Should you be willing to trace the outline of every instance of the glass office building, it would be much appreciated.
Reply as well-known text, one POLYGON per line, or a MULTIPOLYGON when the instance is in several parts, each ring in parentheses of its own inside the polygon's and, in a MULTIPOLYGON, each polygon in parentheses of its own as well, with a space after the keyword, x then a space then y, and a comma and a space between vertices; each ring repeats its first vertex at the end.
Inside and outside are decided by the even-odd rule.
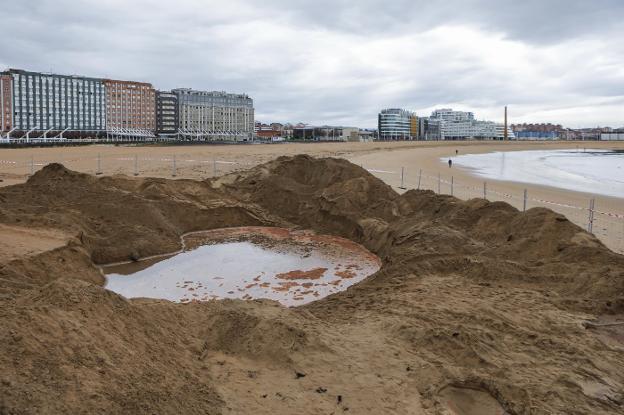
POLYGON ((2 74, 12 77, 12 127, 21 131, 44 131, 49 130, 58 131, 67 130, 72 131, 93 132, 104 131, 106 127, 105 100, 105 92, 103 83, 101 79, 73 76, 50 74, 11 69, 2 74))
POLYGON ((417 138, 417 131, 413 134, 413 125, 415 116, 412 112, 402 109, 392 108, 394 109, 385 109, 380 112, 378 116, 378 124, 379 140, 404 140, 417 138))

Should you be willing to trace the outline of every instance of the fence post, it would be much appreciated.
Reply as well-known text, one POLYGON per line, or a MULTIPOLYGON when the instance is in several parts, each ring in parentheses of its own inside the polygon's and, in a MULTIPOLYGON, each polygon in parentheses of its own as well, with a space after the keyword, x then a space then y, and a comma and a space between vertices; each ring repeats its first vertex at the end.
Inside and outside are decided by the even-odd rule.
POLYGON ((454 196, 454 178, 455 177, 451 176, 451 196, 454 196))
POLYGON ((418 182, 418 186, 417 189, 420 190, 421 182, 422 173, 422 169, 420 169, 419 172, 418 182))
POLYGON ((589 211, 588 224, 588 232, 590 233, 594 232, 593 231, 594 211, 595 201, 596 200, 594 198, 590 199, 589 211))
POLYGON ((172 161, 172 177, 176 177, 176 156, 174 153, 172 161))
POLYGON ((216 159, 213 159, 213 177, 216 177, 217 175, 217 168, 216 159))
POLYGON ((404 167, 401 167, 401 184, 399 188, 401 189, 405 189, 404 184, 404 167))
POLYGON ((486 199, 487 199, 487 182, 484 181, 483 186, 483 198, 486 199))
POLYGON ((135 154, 134 163, 134 176, 138 176, 138 155, 135 154))
POLYGON ((34 157, 35 156, 31 155, 31 164, 30 162, 31 168, 31 174, 30 174, 31 176, 34 175, 34 157))
POLYGON ((526 211, 527 205, 528 193, 527 189, 524 189, 523 200, 523 212, 526 211))
POLYGON ((101 167, 101 155, 102 154, 98 153, 97 158, 97 166, 96 175, 100 175, 102 174, 101 167))
POLYGON ((441 177, 439 172, 438 175, 438 194, 441 194, 441 177))

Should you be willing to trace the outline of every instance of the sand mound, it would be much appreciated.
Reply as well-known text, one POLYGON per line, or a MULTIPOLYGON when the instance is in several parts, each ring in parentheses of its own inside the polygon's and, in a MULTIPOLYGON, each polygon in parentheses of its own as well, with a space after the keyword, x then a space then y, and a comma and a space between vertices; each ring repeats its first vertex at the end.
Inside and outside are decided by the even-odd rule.
POLYGON ((0 226, 43 229, 71 236, 66 245, 29 256, 15 256, 0 267, 0 413, 337 413, 341 412, 402 414, 477 413, 493 406, 513 414, 543 413, 592 414, 622 413, 624 403, 624 347, 617 337, 599 328, 585 329, 582 322, 609 313, 614 320, 624 311, 624 257, 610 252, 597 240, 556 213, 540 208, 522 213, 505 204, 478 200, 464 201, 423 191, 410 191, 401 195, 362 169, 341 159, 281 158, 249 170, 206 181, 94 177, 70 171, 59 165, 46 166, 25 184, 0 188, 0 226), (296 309, 286 309, 271 301, 227 301, 181 304, 145 299, 127 300, 102 288, 103 280, 95 264, 175 251, 184 232, 232 226, 278 226, 308 229, 349 238, 364 245, 383 259, 382 269, 372 277, 340 293, 296 309), (447 400, 460 408, 449 409, 447 400))
POLYGON ((400 210, 396 202, 400 197, 390 187, 363 169, 353 165, 342 159, 317 159, 302 155, 291 158, 283 157, 245 172, 233 174, 213 181, 212 186, 245 201, 253 203, 301 227, 314 229, 321 232, 338 234, 353 239, 359 238, 364 231, 360 222, 367 218, 375 218, 382 221, 388 221, 398 218, 400 210))

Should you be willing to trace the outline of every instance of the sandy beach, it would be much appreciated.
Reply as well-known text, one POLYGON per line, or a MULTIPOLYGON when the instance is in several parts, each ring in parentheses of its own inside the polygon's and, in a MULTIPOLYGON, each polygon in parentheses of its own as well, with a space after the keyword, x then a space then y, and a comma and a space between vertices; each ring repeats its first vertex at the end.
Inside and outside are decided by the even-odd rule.
MULTIPOLYGON (((44 167, 24 184, 0 188, 0 231, 7 241, 0 273, 0 369, 0 406, 8 413, 121 413, 301 414, 336 413, 415 415, 466 414, 620 414, 624 400, 622 366, 624 257, 605 248, 597 239, 558 214, 542 208, 521 213, 508 205, 477 199, 467 201, 423 191, 399 192, 360 167, 339 158, 283 157, 247 170, 206 180, 178 180, 129 176, 100 177, 74 172, 57 164, 44 167), (317 234, 339 236, 359 244, 382 261, 379 271, 345 290, 299 307, 287 308, 267 299, 173 302, 158 298, 126 298, 104 288, 105 280, 98 265, 138 260, 179 250, 182 236, 196 231, 254 226, 312 231, 317 234), (10 253, 11 241, 22 251, 10 253)), ((367 157, 367 146, 356 157, 367 157)), ((381 153, 392 157, 403 150, 381 153)), ((193 275, 184 274, 183 281, 194 280, 193 275)))
MULTIPOLYGON (((361 143, 342 142, 338 143, 292 143, 245 145, 130 146, 99 145, 79 147, 0 149, 0 185, 23 183, 31 173, 52 162, 58 162, 75 171, 106 175, 122 174, 146 177, 180 178, 201 179, 220 175, 237 170, 243 170, 278 157, 305 154, 317 157, 336 157, 345 158, 363 167, 398 190, 401 183, 401 167, 404 167, 404 185, 407 189, 420 187, 466 199, 483 196, 484 179, 476 176, 469 170, 456 166, 450 169, 444 160, 454 157, 456 149, 460 154, 474 154, 500 151, 545 150, 586 148, 597 149, 624 149, 624 142, 377 142, 361 143)), ((524 209, 524 189, 528 196, 526 207, 547 207, 563 214, 581 227, 588 228, 590 199, 595 198, 595 210, 599 213, 594 216, 593 232, 611 248, 624 253, 624 220, 612 215, 624 215, 624 200, 620 199, 534 184, 487 180, 486 197, 490 200, 506 201, 519 209, 524 209)))
POLYGON ((594 209, 600 213, 594 215, 593 232, 611 248, 619 252, 624 252, 624 199, 529 183, 520 183, 487 179, 477 176, 470 170, 456 166, 449 168, 446 160, 455 158, 455 149, 461 154, 475 154, 499 151, 547 150, 587 148, 594 149, 624 149, 624 142, 543 142, 509 143, 491 142, 487 143, 469 142, 451 142, 447 143, 425 143, 417 147, 383 151, 378 153, 354 154, 349 157, 350 161, 373 170, 373 174, 397 188, 401 185, 401 167, 404 167, 404 186, 409 189, 418 187, 418 179, 420 168, 423 172, 419 187, 438 192, 438 173, 440 177, 440 192, 446 194, 451 194, 451 182, 453 182, 453 194, 463 200, 483 196, 484 181, 487 181, 486 192, 488 200, 504 201, 521 210, 524 206, 524 192, 526 188, 528 197, 526 208, 537 207, 546 207, 563 214, 576 224, 587 229, 589 217, 590 200, 595 199, 594 209))

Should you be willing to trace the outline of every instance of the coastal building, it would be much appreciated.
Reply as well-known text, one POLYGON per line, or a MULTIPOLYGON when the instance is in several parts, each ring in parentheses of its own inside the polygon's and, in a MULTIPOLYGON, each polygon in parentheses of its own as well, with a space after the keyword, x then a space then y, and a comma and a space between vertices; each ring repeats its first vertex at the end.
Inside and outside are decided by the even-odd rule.
POLYGON ((623 130, 614 129, 607 127, 596 127, 594 128, 584 128, 576 129, 564 128, 559 134, 559 138, 563 140, 604 140, 603 135, 608 138, 610 133, 621 133, 623 130))
POLYGON ((490 125, 494 124, 494 135, 492 136, 486 135, 482 138, 486 139, 503 140, 507 139, 508 140, 512 140, 517 138, 514 133, 510 126, 507 127, 507 136, 505 136, 505 125, 500 123, 496 123, 488 121, 483 122, 491 124, 490 125))
POLYGON ((163 91, 156 91, 156 132, 160 135, 174 135, 178 133, 179 125, 179 121, 178 102, 177 95, 171 92, 163 91))
POLYGON ((280 131, 280 134, 284 129, 284 125, 280 123, 274 122, 275 123, 271 123, 270 125, 274 130, 279 131, 280 131))
POLYGON ((440 109, 432 112, 431 116, 428 119, 439 122, 441 129, 441 138, 447 140, 458 140, 477 137, 479 127, 475 123, 474 115, 472 112, 454 111, 451 109, 440 109))
POLYGON ((537 124, 531 123, 525 123, 521 124, 514 124, 511 126, 514 132, 521 132, 525 131, 534 132, 559 132, 563 130, 562 126, 558 124, 544 123, 537 124))
MULTIPOLYGON (((497 123, 490 121, 485 121, 475 120, 473 112, 456 111, 449 109, 440 109, 432 112, 429 121, 439 122, 440 128, 440 133, 441 139, 446 140, 486 139, 501 140, 505 138, 504 130, 505 132, 504 124, 497 123)), ((507 131, 509 139, 514 139, 514 135, 512 129, 508 126, 507 131)))
POLYGON ((332 126, 315 126, 300 124, 293 127, 293 138, 299 140, 328 141, 357 141, 359 138, 359 128, 352 127, 332 126))
POLYGON ((106 92, 106 127, 107 133, 122 136, 153 137, 156 126, 156 91, 150 83, 105 79, 103 82, 106 92))
POLYGON ((514 134, 516 139, 521 140, 557 140, 559 137, 559 133, 554 131, 549 132, 537 131, 515 131, 514 134))
POLYGON ((378 122, 379 140, 407 140, 416 138, 418 134, 417 131, 417 117, 411 112, 403 109, 395 108, 388 109, 383 109, 378 116, 378 122))
POLYGON ((415 138, 417 138, 419 133, 419 121, 418 117, 414 114, 413 113, 411 118, 410 116, 410 137, 415 138))
POLYGON ((287 138, 292 138, 293 136, 293 128, 294 128, 293 124, 289 123, 285 123, 282 129, 282 137, 287 138))
POLYGON ((512 129, 516 138, 520 140, 555 140, 560 138, 563 134, 564 130, 562 126, 549 123, 531 124, 524 123, 522 124, 516 124, 511 126, 512 129))
POLYGON ((172 90, 178 100, 180 133, 184 138, 194 139, 236 141, 252 141, 254 134, 254 113, 253 100, 245 94, 234 94, 223 92, 216 92, 198 91, 186 88, 172 90))
POLYGON ((365 142, 369 142, 373 141, 376 137, 376 131, 374 130, 365 129, 361 129, 360 128, 359 133, 358 141, 365 142))
POLYGON ((0 74, 0 134, 5 132, 8 133, 12 128, 12 116, 13 112, 12 105, 12 89, 13 91, 12 82, 12 78, 9 74, 0 74))
POLYGON ((601 133, 600 138, 601 141, 624 141, 624 131, 620 132, 614 131, 616 132, 613 132, 601 133))
POLYGON ((270 124, 270 125, 259 122, 255 123, 254 131, 257 138, 266 139, 273 139, 282 136, 282 130, 277 127, 276 123, 270 124))
POLYGON ((340 127, 339 130, 340 133, 339 138, 342 141, 360 141, 361 136, 360 133, 360 129, 356 127, 340 127))
POLYGON ((78 76, 60 75, 27 71, 16 69, 10 69, 2 74, 2 112, 5 129, 8 122, 7 111, 11 113, 10 126, 28 136, 31 132, 69 131, 76 132, 80 135, 91 135, 105 130, 106 126, 105 99, 104 85, 101 79, 78 76), (13 104, 7 104, 7 85, 8 84, 13 104))
POLYGON ((595 128, 583 128, 575 130, 579 133, 579 139, 582 140, 598 140, 601 138, 601 134, 605 132, 603 128, 597 127, 595 128))
POLYGON ((418 140, 441 140, 441 122, 438 120, 432 120, 428 117, 419 117, 418 120, 419 127, 418 128, 418 140))

